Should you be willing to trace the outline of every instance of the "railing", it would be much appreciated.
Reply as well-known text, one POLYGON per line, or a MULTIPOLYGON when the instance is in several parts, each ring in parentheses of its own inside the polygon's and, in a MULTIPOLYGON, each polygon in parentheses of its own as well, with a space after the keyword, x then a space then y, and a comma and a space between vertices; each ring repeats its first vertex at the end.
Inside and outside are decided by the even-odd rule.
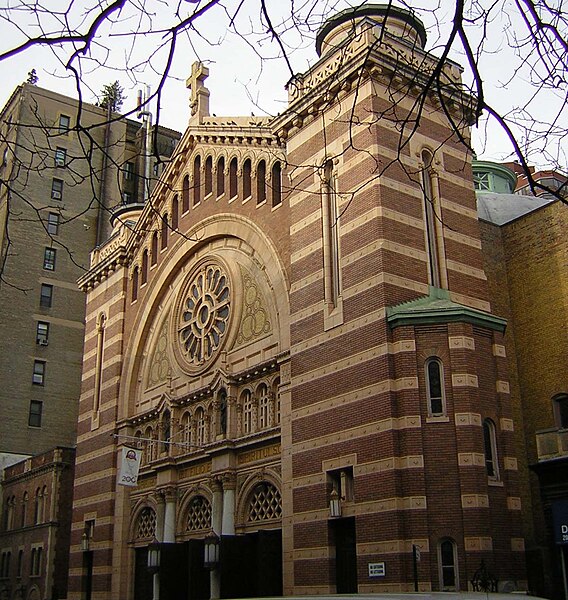
POLYGON ((543 461, 568 456, 568 429, 547 429, 536 432, 537 455, 539 461, 543 461))

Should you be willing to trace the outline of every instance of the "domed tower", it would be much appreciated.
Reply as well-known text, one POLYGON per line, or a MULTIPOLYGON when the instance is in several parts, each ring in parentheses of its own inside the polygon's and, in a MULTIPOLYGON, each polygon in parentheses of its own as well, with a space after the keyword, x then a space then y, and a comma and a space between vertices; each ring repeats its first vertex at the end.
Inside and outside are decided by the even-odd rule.
POLYGON ((290 296, 291 382, 282 403, 291 411, 282 422, 283 533, 284 592, 294 594, 468 589, 483 563, 490 578, 523 587, 523 544, 512 406, 503 337, 505 321, 492 313, 483 265, 468 142, 473 102, 462 87, 460 66, 427 53, 425 26, 411 11, 385 4, 367 4, 338 13, 325 22, 315 38, 320 61, 288 83, 289 107, 274 123, 279 139, 285 140, 291 179, 290 211, 291 287, 290 296))

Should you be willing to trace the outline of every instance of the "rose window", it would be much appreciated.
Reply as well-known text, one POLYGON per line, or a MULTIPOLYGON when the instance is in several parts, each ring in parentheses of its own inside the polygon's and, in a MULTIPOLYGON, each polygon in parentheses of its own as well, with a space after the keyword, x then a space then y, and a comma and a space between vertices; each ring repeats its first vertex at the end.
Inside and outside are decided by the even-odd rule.
POLYGON ((228 277, 218 265, 208 264, 201 267, 186 290, 179 314, 178 333, 182 353, 187 362, 194 366, 199 366, 205 363, 218 349, 227 330, 230 311, 230 293, 228 277))

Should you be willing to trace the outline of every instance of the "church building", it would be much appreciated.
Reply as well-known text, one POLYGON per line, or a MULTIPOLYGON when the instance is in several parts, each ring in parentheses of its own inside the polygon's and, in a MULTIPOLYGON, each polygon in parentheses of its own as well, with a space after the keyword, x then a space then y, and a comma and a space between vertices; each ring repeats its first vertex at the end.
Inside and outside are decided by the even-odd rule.
POLYGON ((68 599, 195 599, 364 592, 473 589, 482 578, 498 590, 526 589, 517 448, 504 340, 505 320, 492 312, 482 254, 468 141, 473 105, 461 84, 461 67, 427 53, 425 27, 412 12, 385 4, 366 4, 328 18, 316 37, 317 63, 288 82, 289 105, 277 118, 209 115, 208 68, 196 62, 189 80, 191 115, 189 125, 147 204, 127 204, 114 212, 112 236, 92 253, 90 270, 79 280, 87 299, 82 391, 80 401, 68 599), (124 447, 142 452, 137 486, 118 484, 124 447), (157 548, 160 561, 148 568, 157 548))

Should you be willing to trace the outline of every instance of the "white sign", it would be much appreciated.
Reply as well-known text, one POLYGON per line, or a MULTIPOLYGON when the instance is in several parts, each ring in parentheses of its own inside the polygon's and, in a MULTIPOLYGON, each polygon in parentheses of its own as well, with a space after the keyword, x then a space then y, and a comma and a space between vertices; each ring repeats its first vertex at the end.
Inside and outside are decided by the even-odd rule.
POLYGON ((377 563, 368 563, 368 577, 381 577, 385 576, 386 572, 385 567, 385 562, 381 562, 377 563))
POLYGON ((137 482, 142 452, 141 450, 123 446, 118 479, 118 485, 130 486, 133 487, 137 486, 137 482))

